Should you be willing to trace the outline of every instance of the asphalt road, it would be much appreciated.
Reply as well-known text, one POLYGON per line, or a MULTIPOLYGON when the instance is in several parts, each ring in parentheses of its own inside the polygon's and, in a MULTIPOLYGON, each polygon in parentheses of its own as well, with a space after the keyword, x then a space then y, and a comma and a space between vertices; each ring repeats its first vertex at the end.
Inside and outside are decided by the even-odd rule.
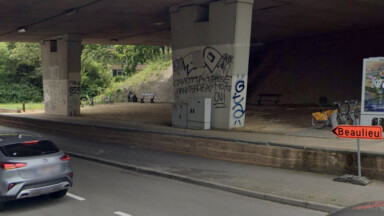
POLYGON ((10 202, 2 215, 39 216, 105 216, 109 215, 134 216, 194 216, 198 215, 227 216, 238 216, 242 215, 263 216, 316 216, 325 215, 325 213, 300 208, 251 198, 194 185, 190 184, 129 171, 81 159, 72 158, 71 162, 75 175, 74 180, 75 184, 69 195, 61 199, 55 200, 46 196, 10 202))

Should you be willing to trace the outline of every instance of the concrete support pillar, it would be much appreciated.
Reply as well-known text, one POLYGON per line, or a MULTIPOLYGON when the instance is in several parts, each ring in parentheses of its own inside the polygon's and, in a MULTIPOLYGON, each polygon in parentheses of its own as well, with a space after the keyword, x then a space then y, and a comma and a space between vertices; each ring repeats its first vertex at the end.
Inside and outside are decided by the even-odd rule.
POLYGON ((173 56, 175 100, 176 103, 187 103, 190 98, 212 98, 212 117, 211 122, 213 128, 229 129, 235 127, 243 127, 245 118, 246 98, 249 55, 250 41, 252 18, 253 0, 222 0, 211 2, 208 7, 198 6, 180 6, 170 8, 171 17, 172 37, 173 56))
POLYGON ((82 53, 81 38, 79 35, 64 35, 53 38, 42 41, 41 45, 42 49, 42 59, 43 81, 44 94, 45 114, 65 115, 67 116, 80 114, 80 107, 81 103, 80 98, 80 88, 81 76, 80 72, 81 68, 81 51, 82 53))

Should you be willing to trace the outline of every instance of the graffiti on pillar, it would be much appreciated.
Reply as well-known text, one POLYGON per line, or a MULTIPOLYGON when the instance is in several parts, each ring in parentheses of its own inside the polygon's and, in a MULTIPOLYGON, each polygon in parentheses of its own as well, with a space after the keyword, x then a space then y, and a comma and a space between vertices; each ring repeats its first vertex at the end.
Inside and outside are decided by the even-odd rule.
POLYGON ((220 74, 224 75, 222 76, 227 76, 233 61, 233 56, 226 53, 222 55, 219 51, 212 47, 206 47, 203 52, 204 62, 207 69, 212 73, 216 70, 218 70, 220 74))
POLYGON ((76 95, 80 95, 81 90, 80 83, 78 82, 72 82, 69 88, 69 96, 76 95))
POLYGON ((227 107, 226 96, 230 97, 232 78, 229 74, 233 61, 233 56, 227 53, 222 54, 216 49, 212 47, 205 47, 204 49, 192 52, 178 58, 173 61, 174 72, 175 74, 173 83, 175 88, 175 99, 179 98, 181 95, 196 94, 200 93, 206 97, 212 97, 214 108, 223 108, 227 107))
POLYGON ((240 125, 240 127, 243 123, 242 121, 245 114, 245 95, 246 91, 245 86, 245 82, 243 78, 239 78, 238 76, 238 79, 234 87, 234 94, 232 98, 233 100, 233 104, 234 104, 232 108, 234 121, 234 125, 240 125))
POLYGON ((228 76, 228 73, 233 63, 233 56, 227 53, 222 54, 216 49, 212 47, 207 47, 202 51, 196 51, 189 53, 186 55, 178 58, 173 61, 173 66, 174 72, 181 74, 184 72, 188 76, 193 75, 192 72, 201 69, 207 69, 211 74, 215 72, 220 75, 224 76, 228 76))
POLYGON ((69 86, 68 91, 69 95, 68 102, 68 106, 69 112, 77 112, 75 113, 70 113, 72 116, 72 114, 77 115, 80 110, 81 101, 80 99, 81 87, 81 83, 79 82, 73 81, 69 81, 69 86))
POLYGON ((215 91, 213 100, 214 102, 214 107, 217 108, 224 108, 226 107, 225 92, 216 92, 215 91))
POLYGON ((186 72, 187 76, 188 76, 194 71, 199 68, 194 64, 193 59, 194 59, 193 57, 194 53, 190 53, 185 56, 177 59, 173 62, 174 66, 174 70, 175 72, 179 72, 181 71, 186 72))

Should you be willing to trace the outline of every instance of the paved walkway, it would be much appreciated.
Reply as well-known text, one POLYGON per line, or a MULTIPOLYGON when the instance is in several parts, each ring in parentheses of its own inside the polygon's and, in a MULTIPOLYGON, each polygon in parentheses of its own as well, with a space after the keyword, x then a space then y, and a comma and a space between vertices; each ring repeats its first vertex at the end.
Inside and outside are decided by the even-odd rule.
MULTIPOLYGON (((169 134, 187 136, 191 136, 224 140, 233 141, 239 141, 253 143, 264 143, 272 145, 277 145, 288 146, 296 148, 309 148, 335 150, 350 151, 356 152, 356 140, 352 139, 341 139, 337 138, 331 133, 330 128, 320 129, 309 128, 294 132, 285 134, 267 133, 244 132, 217 130, 209 130, 205 131, 174 128, 167 126, 140 123, 132 122, 120 121, 100 120, 82 117, 71 117, 55 116, 40 114, 0 114, 0 116, 3 115, 12 116, 21 118, 44 119, 42 120, 79 124, 92 126, 96 126, 112 128, 128 130, 135 130, 169 134)), ((361 140, 361 148, 362 152, 377 154, 384 154, 384 141, 380 140, 361 140)))

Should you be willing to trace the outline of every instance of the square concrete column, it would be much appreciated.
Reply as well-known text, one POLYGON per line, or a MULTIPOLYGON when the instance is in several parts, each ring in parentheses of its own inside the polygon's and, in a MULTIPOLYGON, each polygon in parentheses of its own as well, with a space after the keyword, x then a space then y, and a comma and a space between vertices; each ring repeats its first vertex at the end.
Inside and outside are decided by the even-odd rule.
POLYGON ((243 127, 245 118, 247 83, 249 56, 251 29, 252 22, 253 0, 221 0, 212 2, 207 6, 178 6, 170 8, 172 33, 173 59, 173 79, 175 99, 175 103, 187 103, 190 98, 212 98, 212 115, 211 124, 213 128, 229 129, 235 127, 243 127))
POLYGON ((44 95, 45 113, 48 114, 63 115, 68 116, 80 114, 80 107, 81 103, 80 99, 81 65, 81 51, 82 53, 81 38, 79 35, 70 35, 68 34, 57 37, 48 39, 41 42, 42 54, 43 85, 44 95))

